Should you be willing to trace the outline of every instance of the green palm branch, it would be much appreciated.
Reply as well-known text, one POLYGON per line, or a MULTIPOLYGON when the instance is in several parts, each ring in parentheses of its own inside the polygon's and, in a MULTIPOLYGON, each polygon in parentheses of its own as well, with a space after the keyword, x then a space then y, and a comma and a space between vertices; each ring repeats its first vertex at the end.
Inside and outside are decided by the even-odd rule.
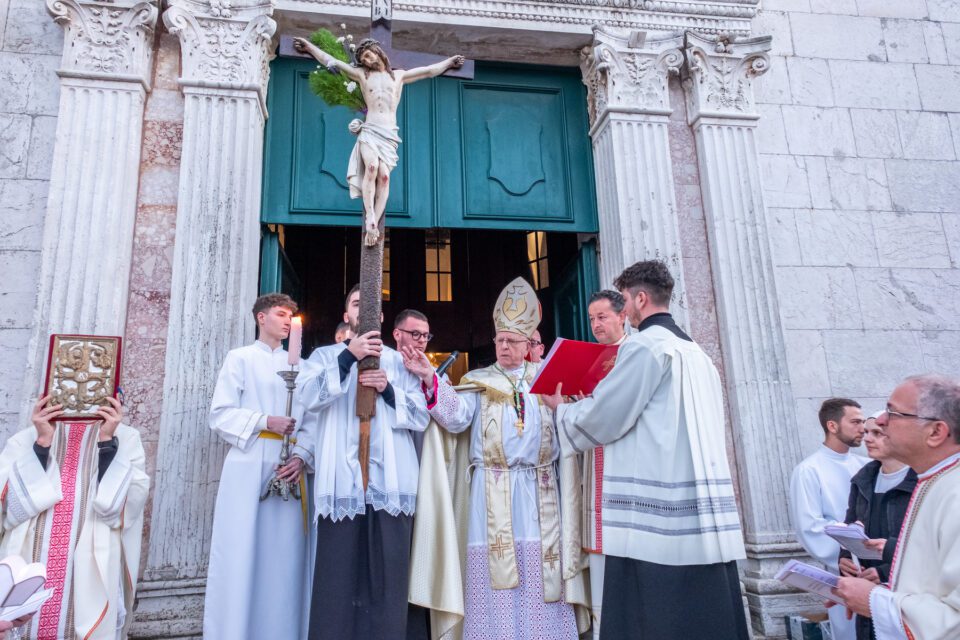
MULTIPOLYGON (((366 111, 366 106, 359 86, 343 74, 332 72, 321 66, 309 74, 309 84, 312 91, 326 103, 331 106, 343 106, 357 112, 366 111), (354 91, 348 91, 347 84, 352 84, 354 91)), ((310 36, 311 42, 329 55, 347 64, 352 64, 350 56, 334 34, 326 29, 319 29, 310 36)))

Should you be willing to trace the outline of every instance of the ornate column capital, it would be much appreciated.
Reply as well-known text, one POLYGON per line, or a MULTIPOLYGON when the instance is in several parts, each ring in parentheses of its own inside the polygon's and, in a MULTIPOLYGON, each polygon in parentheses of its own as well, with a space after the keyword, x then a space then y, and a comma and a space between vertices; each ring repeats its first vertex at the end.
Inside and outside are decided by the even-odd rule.
POLYGON ((772 36, 765 36, 748 38, 717 36, 710 37, 687 31, 685 52, 686 60, 684 86, 686 90, 688 119, 690 124, 694 124, 702 117, 715 117, 727 119, 756 120, 760 117, 756 110, 752 81, 769 69, 769 52, 772 42, 772 36))
POLYGON ((182 50, 182 63, 181 86, 213 90, 256 91, 265 114, 265 96, 269 78, 270 44, 277 25, 271 17, 273 10, 271 2, 241 4, 224 0, 211 0, 207 3, 188 0, 171 0, 170 6, 163 14, 164 23, 170 32, 178 36, 182 50))
POLYGON ((47 0, 47 9, 55 21, 65 28, 65 42, 59 76, 64 77, 139 82, 148 90, 152 71, 153 35, 158 15, 157 0, 105 2, 92 2, 81 0, 47 0))
POLYGON ((645 32, 635 30, 620 36, 594 26, 594 42, 581 51, 581 71, 588 90, 589 112, 592 127, 610 112, 638 113, 652 115, 669 115, 671 111, 668 92, 669 76, 678 74, 683 61, 683 37, 678 35, 657 39, 648 39, 645 32))

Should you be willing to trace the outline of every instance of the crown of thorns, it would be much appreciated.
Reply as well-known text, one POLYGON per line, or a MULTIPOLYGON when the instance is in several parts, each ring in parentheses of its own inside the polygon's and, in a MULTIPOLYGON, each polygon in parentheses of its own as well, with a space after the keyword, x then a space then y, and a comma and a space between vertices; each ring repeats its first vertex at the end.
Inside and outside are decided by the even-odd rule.
POLYGON ((358 45, 355 50, 355 55, 358 61, 364 51, 375 46, 377 47, 381 47, 381 43, 376 40, 372 38, 364 38, 358 45))

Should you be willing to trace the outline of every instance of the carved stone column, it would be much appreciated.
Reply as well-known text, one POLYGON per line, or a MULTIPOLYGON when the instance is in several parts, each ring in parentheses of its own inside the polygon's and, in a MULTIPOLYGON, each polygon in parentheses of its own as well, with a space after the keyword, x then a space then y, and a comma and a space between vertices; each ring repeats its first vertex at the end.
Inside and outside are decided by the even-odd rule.
POLYGON ((59 71, 61 92, 44 229, 40 278, 30 346, 24 405, 25 417, 29 417, 29 403, 44 372, 49 334, 54 333, 123 335, 126 318, 127 280, 130 272, 140 159, 143 109, 152 71, 152 40, 158 12, 155 1, 88 2, 81 0, 51 0, 46 5, 51 16, 65 31, 64 51, 59 71))
POLYGON ((165 26, 181 40, 182 72, 180 82, 185 98, 182 153, 163 396, 152 523, 138 620, 143 621, 137 635, 150 636, 167 630, 172 619, 185 632, 198 634, 215 496, 223 450, 206 425, 215 379, 227 351, 253 339, 253 329, 249 311, 256 297, 259 265, 259 223, 265 104, 271 38, 275 30, 271 3, 213 2, 209 4, 185 0, 172 0, 163 15, 165 26))
POLYGON ((587 88, 595 164, 599 227, 601 284, 608 287, 623 268, 639 260, 657 258, 665 260, 677 280, 673 312, 682 325, 687 326, 687 308, 683 298, 684 286, 672 166, 668 138, 668 124, 671 111, 668 92, 669 74, 678 74, 682 61, 683 36, 649 40, 642 31, 616 36, 595 26, 593 45, 583 49, 581 68, 587 88))
POLYGON ((782 611, 791 604, 795 610, 803 608, 771 577, 785 557, 803 553, 795 538, 787 507, 790 473, 802 456, 788 371, 765 213, 756 140, 757 113, 753 93, 752 81, 768 69, 769 36, 745 39, 714 39, 688 32, 686 36, 686 76, 684 84, 688 105, 688 118, 695 134, 725 368, 727 392, 736 442, 748 559, 744 581, 756 628, 766 634, 783 635, 782 611))

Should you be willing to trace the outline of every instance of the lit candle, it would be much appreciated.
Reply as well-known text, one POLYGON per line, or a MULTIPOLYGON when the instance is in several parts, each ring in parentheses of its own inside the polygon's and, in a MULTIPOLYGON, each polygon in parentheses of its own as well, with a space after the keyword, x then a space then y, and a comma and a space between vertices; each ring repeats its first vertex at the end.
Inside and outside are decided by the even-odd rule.
POLYGON ((302 319, 298 315, 292 318, 288 347, 288 365, 295 366, 299 364, 301 358, 302 332, 302 319))

